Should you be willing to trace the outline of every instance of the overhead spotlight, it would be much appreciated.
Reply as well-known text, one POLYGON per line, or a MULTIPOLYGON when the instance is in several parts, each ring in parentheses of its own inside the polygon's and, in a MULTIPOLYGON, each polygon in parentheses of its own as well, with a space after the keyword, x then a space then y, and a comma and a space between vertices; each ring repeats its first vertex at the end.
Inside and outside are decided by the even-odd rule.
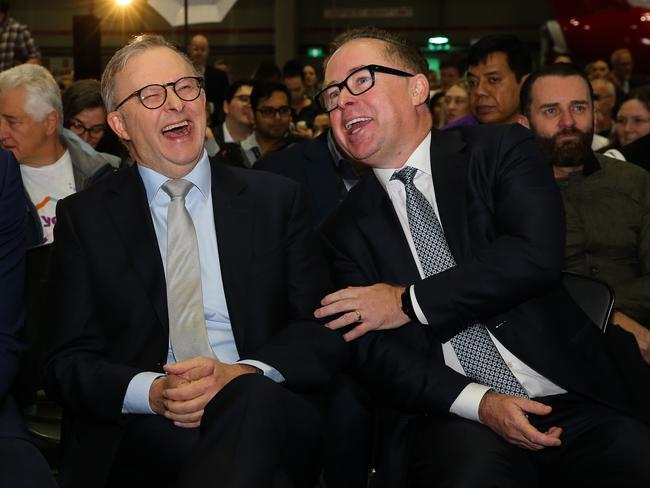
POLYGON ((122 6, 126 6, 130 4, 131 2, 131 0, 115 0, 117 4, 117 5, 122 6))

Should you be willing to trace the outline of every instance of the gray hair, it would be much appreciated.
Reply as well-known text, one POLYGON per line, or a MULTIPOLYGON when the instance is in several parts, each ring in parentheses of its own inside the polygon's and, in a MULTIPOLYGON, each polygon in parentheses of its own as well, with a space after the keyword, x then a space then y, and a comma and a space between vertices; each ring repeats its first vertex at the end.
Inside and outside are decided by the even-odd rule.
POLYGON ((40 65, 30 64, 22 64, 0 73, 0 92, 24 88, 26 92, 25 110, 37 120, 42 121, 51 111, 56 111, 59 117, 58 132, 61 133, 63 129, 63 113, 60 88, 49 71, 40 65))
POLYGON ((117 51, 109 61, 102 75, 101 82, 101 94, 108 113, 113 112, 118 102, 114 99, 115 91, 115 76, 124 69, 129 60, 134 56, 140 54, 149 49, 156 48, 168 48, 180 56, 188 65, 196 75, 196 71, 188 57, 175 46, 166 40, 163 36, 154 34, 141 34, 132 38, 126 45, 117 51))

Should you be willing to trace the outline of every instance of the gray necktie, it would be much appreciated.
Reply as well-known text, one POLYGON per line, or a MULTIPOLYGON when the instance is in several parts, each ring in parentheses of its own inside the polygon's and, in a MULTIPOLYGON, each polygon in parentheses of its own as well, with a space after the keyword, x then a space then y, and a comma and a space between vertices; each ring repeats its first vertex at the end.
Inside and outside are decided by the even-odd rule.
POLYGON ((173 354, 177 361, 188 359, 198 356, 215 357, 208 339, 205 321, 202 294, 200 265, 196 232, 190 215, 185 206, 185 198, 193 184, 185 179, 168 180, 161 188, 171 197, 167 217, 167 269, 166 276, 169 328, 173 354))
MULTIPOLYGON (((425 276, 430 276, 454 266, 456 264, 447 242, 442 228, 432 207, 421 192, 416 188, 413 181, 418 169, 406 166, 392 175, 391 180, 400 180, 405 185, 407 215, 411 233, 425 276)), ((451 339, 452 346, 467 376, 480 383, 491 387, 500 393, 526 397, 526 392, 506 365, 483 324, 477 323, 466 328, 451 339)))

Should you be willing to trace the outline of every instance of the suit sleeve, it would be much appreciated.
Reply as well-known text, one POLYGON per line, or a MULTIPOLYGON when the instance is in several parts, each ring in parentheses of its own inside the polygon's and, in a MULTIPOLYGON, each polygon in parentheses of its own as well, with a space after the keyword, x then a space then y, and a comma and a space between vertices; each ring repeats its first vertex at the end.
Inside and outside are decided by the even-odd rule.
POLYGON ((559 280, 564 256, 565 224, 561 195, 553 178, 549 163, 545 159, 529 131, 516 124, 494 134, 503 134, 470 147, 472 161, 468 170, 468 222, 472 253, 468 258, 459 260, 457 266, 415 283, 415 293, 420 306, 434 332, 441 342, 445 342, 469 324, 495 316, 545 291, 559 280), (484 229, 485 236, 475 232, 477 228, 484 229), (491 222, 473 221, 488 218, 491 222))
POLYGON ((0 318, 0 405, 4 402, 18 370, 20 356, 25 347, 18 337, 24 323, 24 264, 25 244, 26 204, 18 165, 10 153, 2 151, 0 155, 0 318))
POLYGON ((647 328, 650 328, 650 174, 643 172, 638 176, 642 181, 639 186, 638 204, 641 215, 638 236, 637 258, 638 262, 638 274, 636 278, 613 285, 616 301, 615 306, 639 322, 647 328))
MULTIPOLYGON (((447 367, 441 357, 440 345, 432 335, 431 330, 419 324, 410 323, 395 330, 368 333, 353 342, 354 356, 351 372, 368 390, 378 402, 410 413, 446 413, 461 392, 470 382, 466 377, 447 367)), ((357 228, 344 220, 339 212, 322 227, 321 235, 337 288, 348 286, 367 286, 381 281, 380 277, 364 238, 357 228)))
POLYGON ((313 230, 304 198, 299 186, 292 182, 290 196, 287 206, 288 215, 283 218, 285 222, 283 235, 282 256, 276 258, 284 261, 284 284, 287 293, 282 299, 288 304, 285 312, 286 324, 258 349, 242 357, 242 360, 251 359, 260 361, 274 368, 284 377, 286 387, 296 391, 312 391, 326 385, 334 374, 346 360, 349 348, 338 333, 327 328, 314 318, 313 314, 322 297, 333 289, 321 248, 313 230))

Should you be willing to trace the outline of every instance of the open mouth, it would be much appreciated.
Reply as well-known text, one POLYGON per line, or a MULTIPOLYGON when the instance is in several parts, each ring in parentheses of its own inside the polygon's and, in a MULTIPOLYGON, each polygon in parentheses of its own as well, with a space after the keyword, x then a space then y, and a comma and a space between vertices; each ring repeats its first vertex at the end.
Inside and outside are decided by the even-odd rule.
POLYGON ((173 138, 177 138, 186 136, 190 134, 191 130, 191 125, 189 121, 186 120, 181 122, 176 123, 166 126, 161 130, 162 134, 166 137, 173 138))
POLYGON ((369 123, 372 119, 368 117, 357 117, 345 123, 345 129, 351 134, 355 134, 360 131, 363 127, 369 123))

